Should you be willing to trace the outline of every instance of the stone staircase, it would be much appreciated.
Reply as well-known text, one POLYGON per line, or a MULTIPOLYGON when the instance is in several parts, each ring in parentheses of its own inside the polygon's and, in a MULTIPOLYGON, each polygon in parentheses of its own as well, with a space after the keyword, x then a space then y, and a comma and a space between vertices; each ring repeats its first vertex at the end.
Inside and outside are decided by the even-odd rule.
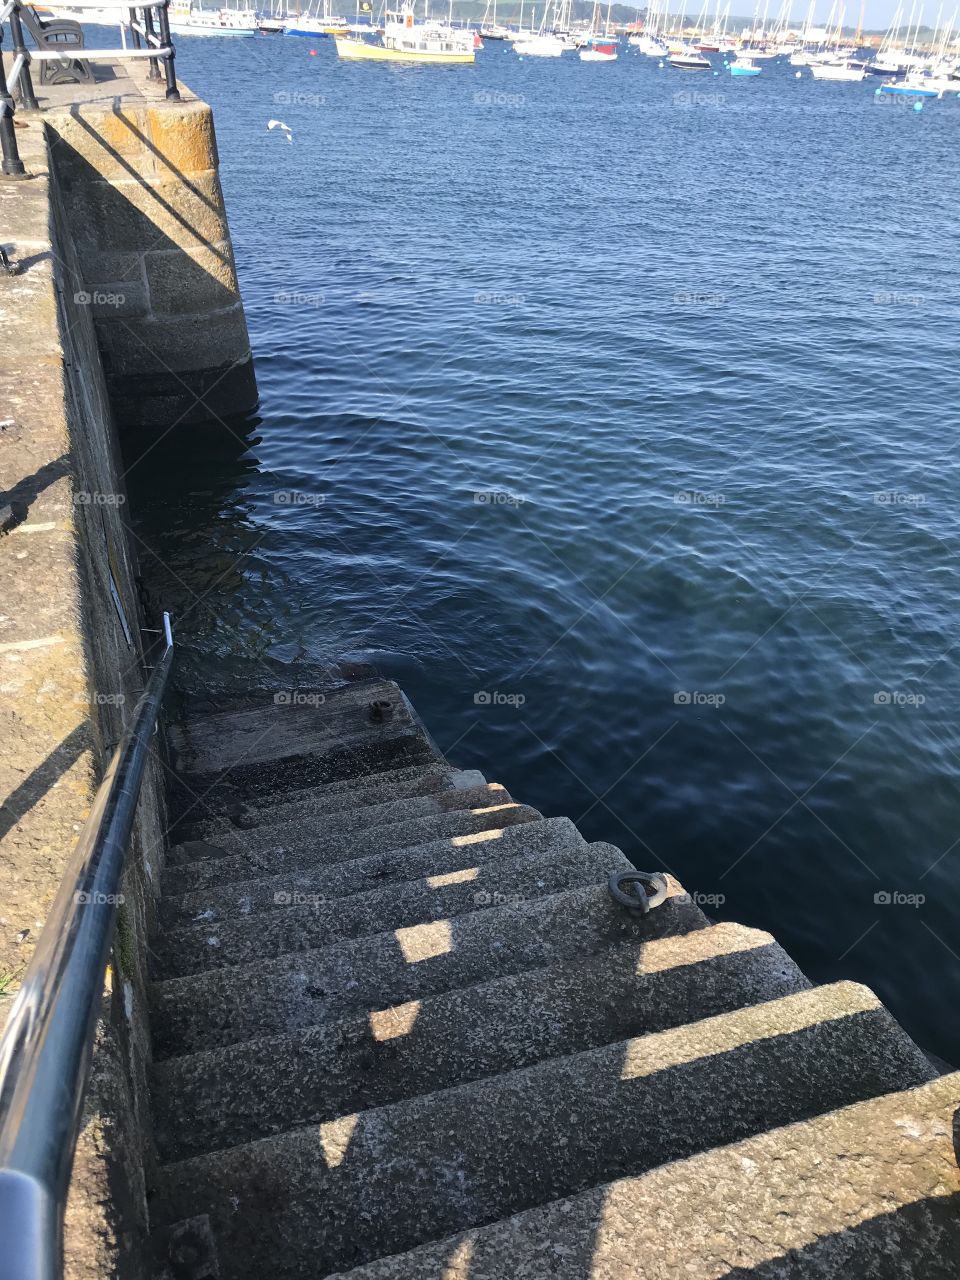
POLYGON ((320 706, 259 706, 194 714, 174 732, 182 819, 163 874, 162 924, 154 946, 152 1098, 159 1166, 152 1197, 158 1280, 312 1280, 349 1273, 351 1280, 694 1280, 721 1277, 960 1277, 960 1186, 954 1140, 960 1073, 940 1076, 868 989, 845 981, 814 988, 768 933, 709 920, 671 879, 667 900, 644 917, 617 905, 606 891, 609 873, 631 865, 613 845, 587 843, 567 818, 545 818, 475 772, 456 770, 441 757, 396 684, 369 678, 331 692, 320 706))

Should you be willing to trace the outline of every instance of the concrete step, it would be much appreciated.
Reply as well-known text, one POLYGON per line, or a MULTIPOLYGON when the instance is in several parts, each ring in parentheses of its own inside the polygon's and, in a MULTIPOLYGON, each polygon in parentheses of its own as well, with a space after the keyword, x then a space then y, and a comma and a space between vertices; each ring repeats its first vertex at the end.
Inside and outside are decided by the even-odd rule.
POLYGON ((267 1274, 280 1280, 327 1275, 595 1187, 887 1092, 924 1083, 933 1075, 927 1061, 868 990, 851 983, 838 983, 663 1031, 379 1108, 167 1166, 162 1173, 158 1225, 203 1213, 209 1217, 223 1273, 236 1280, 267 1274))
POLYGON ((445 792, 454 789, 471 789, 485 784, 486 780, 480 770, 458 770, 439 763, 346 780, 323 786, 259 797, 255 802, 233 806, 235 811, 212 820, 180 824, 177 837, 183 841, 212 839, 223 830, 248 829, 263 825, 275 825, 311 814, 317 816, 363 806, 383 804, 402 799, 445 792))
POLYGON ((394 682, 377 678, 338 688, 319 691, 278 691, 241 708, 196 715, 170 727, 170 740, 180 765, 189 772, 201 774, 226 770, 234 767, 328 751, 333 747, 380 734, 415 731, 419 726, 405 697, 394 682), (383 719, 372 719, 371 706, 375 701, 389 707, 383 719))
POLYGON ((614 869, 631 865, 617 848, 602 844, 583 847, 582 841, 563 841, 546 850, 402 883, 324 902, 315 899, 301 905, 292 895, 288 908, 249 917, 235 917, 167 931, 155 943, 155 977, 159 979, 183 976, 212 969, 254 963, 264 958, 321 947, 339 941, 546 895, 586 884, 603 884, 614 869))
POLYGON ((542 815, 537 810, 510 802, 477 808, 423 816, 355 832, 347 830, 329 835, 319 834, 293 846, 276 845, 269 848, 225 855, 166 868, 162 874, 163 894, 177 895, 261 876, 298 872, 310 867, 333 865, 442 839, 452 840, 484 831, 495 830, 540 819, 542 815))
POLYGON ((559 817, 478 832, 472 835, 447 838, 329 866, 314 867, 299 873, 284 873, 166 898, 161 902, 162 917, 168 927, 193 923, 205 923, 234 916, 248 916, 280 910, 286 911, 296 903, 320 904, 391 884, 460 871, 475 866, 559 847, 583 847, 586 842, 569 819, 559 817))
POLYGON ((807 989, 810 983, 768 934, 726 922, 680 936, 610 947, 595 955, 571 957, 551 965, 314 1028, 295 1035, 273 1037, 169 1060, 155 1067, 152 1095, 155 1136, 162 1161, 169 1161, 258 1139, 302 1124, 315 1124, 469 1081, 689 1022, 807 989))
POLYGON ((224 830, 212 841, 196 841, 174 846, 166 860, 166 866, 179 866, 237 853, 264 853, 278 848, 302 848, 321 840, 327 842, 369 829, 455 811, 488 808, 512 803, 512 797, 500 784, 484 784, 471 789, 453 789, 424 796, 404 798, 377 805, 370 805, 333 811, 320 816, 307 812, 279 823, 265 823, 250 829, 224 830))
POLYGON ((358 786, 367 777, 443 763, 434 746, 419 729, 387 726, 371 734, 365 733, 352 742, 341 742, 325 751, 315 751, 270 761, 236 764, 227 768, 201 773, 184 770, 179 760, 169 797, 172 817, 177 824, 189 821, 218 821, 229 811, 260 800, 275 802, 285 794, 294 795, 342 781, 358 786))
POLYGON ((589 955, 616 943, 660 937, 706 926, 709 922, 672 880, 670 898, 643 918, 613 903, 605 886, 581 888, 543 898, 356 939, 255 964, 154 983, 151 992, 155 1058, 159 1059, 301 1028, 546 965, 566 956, 589 955))
POLYGON ((915 1088, 888 1094, 807 1119, 632 1177, 622 1178, 483 1227, 337 1275, 336 1280, 504 1280, 508 1277, 613 1280, 712 1280, 724 1276, 772 1280, 829 1280, 955 1280, 960 1256, 960 1182, 952 1132, 960 1105, 960 1072, 915 1088))

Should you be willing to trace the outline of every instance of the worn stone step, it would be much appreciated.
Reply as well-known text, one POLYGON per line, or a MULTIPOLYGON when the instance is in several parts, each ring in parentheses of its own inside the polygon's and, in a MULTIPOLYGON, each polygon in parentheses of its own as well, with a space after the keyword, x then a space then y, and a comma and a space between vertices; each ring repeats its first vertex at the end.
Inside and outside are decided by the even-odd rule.
POLYGON ((166 861, 167 866, 178 866, 223 857, 233 853, 262 854, 280 847, 287 849, 308 847, 320 840, 331 842, 335 837, 344 838, 369 829, 455 811, 483 809, 513 803, 510 795, 500 784, 486 784, 470 789, 453 789, 424 796, 403 798, 385 803, 338 810, 321 815, 306 813, 280 823, 263 824, 251 829, 223 830, 212 841, 194 842, 173 847, 166 861))
POLYGON ((358 785, 367 777, 442 763, 435 747, 418 728, 398 732, 388 726, 383 731, 351 743, 341 743, 325 751, 316 751, 269 761, 239 764, 205 773, 186 772, 178 759, 178 769, 172 782, 170 798, 172 818, 179 824, 188 821, 218 821, 230 807, 240 807, 260 799, 276 801, 285 794, 295 795, 307 790, 340 782, 358 785))
POLYGON ((230 806, 231 811, 206 821, 182 823, 176 831, 180 840, 212 840, 220 832, 251 828, 262 825, 275 825, 311 814, 318 816, 339 811, 457 789, 470 789, 484 785, 486 779, 479 770, 459 770, 439 764, 399 769, 299 791, 287 791, 258 798, 255 802, 230 806))
POLYGON ((298 873, 285 873, 169 897, 161 901, 162 918, 168 927, 288 909, 295 902, 325 902, 395 883, 458 871, 464 868, 555 848, 561 843, 566 847, 584 847, 585 841, 569 818, 557 818, 486 830, 469 835, 443 839, 328 866, 315 866, 298 873))
POLYGON ((684 935, 610 947, 594 955, 562 959, 551 965, 310 1029, 297 1035, 272 1037, 169 1060, 155 1067, 152 1103, 156 1140, 161 1159, 168 1161, 247 1142, 303 1124, 317 1124, 399 1100, 714 1015, 809 988, 809 981, 767 933, 725 922, 684 935))
POLYGON ((565 956, 589 955, 615 943, 664 936, 707 926, 706 917, 689 900, 675 880, 671 882, 671 897, 643 918, 613 903, 605 886, 575 889, 535 900, 373 935, 258 963, 152 984, 152 1023, 157 1058, 194 1052, 277 1032, 286 1032, 548 964, 565 956))
POLYGON ((636 1177, 626 1177, 476 1229, 339 1274, 335 1280, 547 1280, 713 1280, 725 1276, 756 1280, 956 1280, 960 1250, 960 1177, 954 1143, 955 1116, 960 1110, 960 1072, 917 1087, 872 1098, 672 1163, 636 1177))
POLYGON ((236 1280, 267 1274, 281 1279, 335 1272, 570 1195, 894 1090, 926 1083, 933 1074, 926 1060, 866 987, 838 983, 431 1094, 174 1164, 163 1170, 159 1223, 208 1214, 224 1272, 236 1280))
POLYGON ((564 840, 546 850, 399 883, 324 902, 315 894, 305 902, 291 894, 289 905, 274 912, 207 922, 166 932, 155 944, 156 977, 161 979, 254 962, 277 955, 321 947, 339 941, 553 893, 581 885, 604 883, 614 869, 631 865, 620 851, 604 843, 583 847, 581 840, 564 840))
POLYGON ((236 853, 166 868, 162 876, 163 893, 178 895, 232 882, 248 880, 259 875, 274 875, 355 860, 440 839, 452 839, 538 820, 542 815, 535 809, 510 802, 445 813, 431 814, 355 832, 320 834, 304 843, 236 853))
POLYGON ((201 774, 288 757, 327 751, 332 747, 388 732, 392 734, 415 730, 419 724, 399 687, 392 681, 373 679, 340 688, 314 691, 280 691, 244 707, 198 715, 170 727, 170 740, 179 762, 189 772, 201 774), (385 718, 374 720, 370 709, 373 702, 385 703, 390 709, 385 718))

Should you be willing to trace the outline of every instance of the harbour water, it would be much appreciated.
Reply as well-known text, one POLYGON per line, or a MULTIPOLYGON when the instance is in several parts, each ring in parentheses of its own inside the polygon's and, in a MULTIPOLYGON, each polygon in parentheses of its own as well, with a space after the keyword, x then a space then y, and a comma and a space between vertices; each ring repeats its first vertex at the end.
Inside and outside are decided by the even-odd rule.
POLYGON ((960 102, 878 102, 871 85, 817 83, 776 62, 751 79, 677 73, 624 50, 615 64, 525 60, 492 44, 467 68, 338 65, 331 42, 273 38, 180 41, 178 73, 215 108, 225 190, 262 397, 257 419, 130 442, 128 475, 146 580, 179 621, 181 687, 199 691, 269 659, 301 665, 364 657, 401 682, 445 751, 547 813, 568 813, 591 839, 616 842, 642 867, 672 869, 713 915, 769 928, 815 980, 849 977, 870 983, 922 1045, 960 1063, 960 1033, 951 1014, 960 984, 960 636, 960 529, 956 429, 960 174, 955 163, 960 102))

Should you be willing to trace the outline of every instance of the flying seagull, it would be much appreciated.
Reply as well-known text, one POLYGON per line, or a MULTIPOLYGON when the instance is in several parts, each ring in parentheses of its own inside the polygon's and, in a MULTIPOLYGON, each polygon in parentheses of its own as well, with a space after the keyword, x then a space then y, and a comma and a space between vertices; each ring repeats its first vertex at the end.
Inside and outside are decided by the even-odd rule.
POLYGON ((292 145, 292 130, 287 124, 277 119, 270 119, 267 123, 267 128, 271 130, 278 128, 284 132, 288 142, 292 145))

